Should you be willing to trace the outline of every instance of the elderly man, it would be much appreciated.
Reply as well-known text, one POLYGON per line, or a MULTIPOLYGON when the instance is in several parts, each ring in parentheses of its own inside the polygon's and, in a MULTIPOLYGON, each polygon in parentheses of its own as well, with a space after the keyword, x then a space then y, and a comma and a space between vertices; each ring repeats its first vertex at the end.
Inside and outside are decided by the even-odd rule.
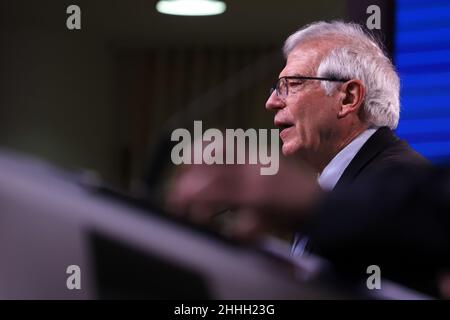
MULTIPOLYGON (((340 257, 353 257, 351 247, 356 245, 358 237, 365 238, 364 245, 374 245, 372 252, 376 252, 378 261, 390 261, 390 266, 396 265, 391 250, 386 250, 390 239, 405 239, 405 233, 398 216, 386 215, 387 209, 359 211, 346 217, 344 212, 333 213, 331 207, 327 207, 326 213, 316 217, 318 199, 323 198, 323 191, 332 191, 337 195, 353 185, 362 190, 374 190, 364 187, 371 184, 373 177, 388 179, 395 172, 402 171, 410 174, 428 166, 429 162, 393 134, 399 120, 399 79, 392 64, 372 37, 365 33, 357 24, 338 22, 315 22, 292 34, 285 42, 284 49, 286 64, 266 104, 266 109, 275 111, 274 124, 281 129, 282 151, 285 156, 301 159, 312 171, 296 168, 286 163, 281 165, 279 173, 274 177, 261 176, 249 166, 220 166, 191 168, 179 177, 168 198, 173 211, 190 213, 192 218, 202 221, 213 212, 228 206, 242 211, 236 227, 239 234, 250 235, 259 234, 268 227, 275 226, 284 230, 301 231, 296 237, 293 248, 294 255, 302 255, 307 245, 311 245, 312 251, 326 256, 337 262, 340 257), (376 229, 384 225, 386 239, 375 239, 376 229), (392 217, 395 225, 385 225, 379 221, 392 217)), ((359 199, 377 199, 370 208, 376 208, 376 201, 383 201, 378 197, 359 195, 359 199)), ((395 185, 390 188, 391 193, 404 186, 399 178, 395 185)), ((355 247, 354 252, 364 252, 365 248, 355 247)), ((415 239, 410 243, 414 250, 415 239)))
MULTIPOLYGON (((280 133, 283 154, 292 158, 299 158, 317 173, 319 186, 325 190, 336 190, 367 176, 375 175, 394 166, 420 167, 428 165, 428 161, 409 147, 407 143, 397 138, 392 131, 397 126, 399 119, 399 78, 393 66, 374 39, 357 24, 336 21, 313 23, 297 31, 286 40, 284 47, 286 64, 266 104, 266 109, 275 111, 274 124, 282 129, 280 133)), ((234 207, 242 205, 269 206, 279 212, 282 207, 290 212, 293 208, 303 206, 315 191, 310 176, 285 164, 276 177, 258 177, 249 167, 243 166, 233 169, 216 166, 212 168, 197 167, 191 168, 190 173, 180 177, 170 195, 171 206, 178 211, 196 207, 202 209, 191 213, 202 217, 207 207, 206 202, 223 203, 234 207), (223 177, 227 179, 226 189, 220 181, 223 177), (230 170, 241 171, 236 174, 230 174, 230 170), (271 190, 269 197, 264 190, 271 190), (214 192, 214 201, 209 198, 214 192), (203 204, 193 205, 198 202, 203 204)))
MULTIPOLYGON (((282 129, 280 136, 283 142, 283 155, 297 154, 320 173, 318 181, 321 187, 326 190, 337 189, 362 177, 399 164, 410 166, 426 165, 427 161, 394 135, 391 129, 396 129, 399 118, 399 79, 390 61, 372 38, 364 32, 358 25, 339 22, 318 22, 310 25, 296 32, 287 39, 284 46, 284 52, 287 62, 271 95, 266 104, 267 109, 276 111, 275 124, 282 129)), ((304 238, 296 237, 295 252, 301 254, 306 243, 304 238)))
POLYGON ((393 163, 420 165, 425 164, 426 160, 414 151, 404 142, 395 137, 391 130, 396 128, 399 120, 399 79, 391 63, 374 40, 357 25, 338 22, 318 22, 310 25, 296 32, 286 40, 284 51, 287 61, 274 90, 266 104, 267 109, 276 111, 275 124, 282 129, 280 136, 283 142, 283 154, 288 156, 296 153, 320 173, 319 184, 325 189, 329 190, 353 181, 360 176, 393 163))

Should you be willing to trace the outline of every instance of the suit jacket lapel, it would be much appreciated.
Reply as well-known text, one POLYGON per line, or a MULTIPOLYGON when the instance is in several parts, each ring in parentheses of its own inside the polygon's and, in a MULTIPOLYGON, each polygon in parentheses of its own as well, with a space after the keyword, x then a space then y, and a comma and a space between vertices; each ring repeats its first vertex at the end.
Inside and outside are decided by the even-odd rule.
POLYGON ((371 136, 358 152, 344 171, 342 175, 336 185, 334 189, 335 190, 353 182, 359 174, 375 157, 387 147, 392 144, 399 140, 388 127, 381 127, 371 136))

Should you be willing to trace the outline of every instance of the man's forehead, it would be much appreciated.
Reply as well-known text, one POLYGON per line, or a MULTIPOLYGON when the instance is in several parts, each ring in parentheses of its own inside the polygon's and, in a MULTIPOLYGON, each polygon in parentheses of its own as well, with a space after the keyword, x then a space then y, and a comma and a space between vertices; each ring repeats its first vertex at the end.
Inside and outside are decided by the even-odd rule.
POLYGON ((330 45, 325 43, 322 41, 309 41, 311 42, 303 43, 298 45, 288 54, 286 64, 284 69, 280 72, 280 77, 285 76, 308 75, 314 75, 320 62, 325 54, 330 50, 330 45))
POLYGON ((288 55, 285 67, 280 73, 280 77, 285 76, 310 75, 310 73, 315 71, 320 61, 320 55, 318 51, 313 48, 309 48, 305 49, 301 47, 295 49, 288 55))

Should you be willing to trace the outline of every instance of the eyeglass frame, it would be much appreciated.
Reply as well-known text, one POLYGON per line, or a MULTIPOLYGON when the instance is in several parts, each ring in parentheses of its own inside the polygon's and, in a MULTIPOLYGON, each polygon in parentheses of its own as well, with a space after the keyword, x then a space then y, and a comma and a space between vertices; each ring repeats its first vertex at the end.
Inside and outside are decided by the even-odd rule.
MULTIPOLYGON (((270 93, 269 95, 270 97, 275 90, 277 97, 283 96, 279 91, 281 90, 278 89, 280 81, 284 79, 287 80, 293 79, 302 80, 319 80, 323 81, 340 82, 346 82, 350 80, 348 79, 344 79, 329 77, 320 77, 300 76, 283 76, 285 77, 280 77, 272 88, 270 88, 270 93)), ((289 85, 286 85, 286 93, 283 97, 287 97, 289 94, 289 85)))

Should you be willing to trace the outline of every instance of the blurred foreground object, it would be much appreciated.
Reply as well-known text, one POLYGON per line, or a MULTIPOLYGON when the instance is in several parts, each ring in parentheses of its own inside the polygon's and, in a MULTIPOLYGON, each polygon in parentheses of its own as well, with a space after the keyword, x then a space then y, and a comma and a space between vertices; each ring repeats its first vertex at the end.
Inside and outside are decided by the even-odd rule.
POLYGON ((260 165, 198 165, 182 167, 174 178, 168 192, 167 203, 169 211, 189 218, 196 222, 207 224, 214 222, 216 215, 225 209, 229 209, 240 214, 236 217, 241 220, 236 225, 237 229, 233 230, 235 236, 251 240, 253 235, 257 237, 261 232, 288 229, 299 225, 306 218, 301 214, 308 214, 310 207, 316 203, 317 197, 321 194, 319 186, 316 181, 316 174, 308 167, 300 162, 295 164, 281 158, 280 171, 275 175, 270 176, 260 175, 260 165))
POLYGON ((282 245, 272 245, 272 250, 263 250, 253 247, 242 246, 218 236, 182 223, 164 215, 137 200, 99 188, 97 179, 93 185, 85 185, 78 175, 65 172, 36 160, 0 151, 0 202, 1 206, 0 239, 0 299, 82 299, 117 298, 182 299, 204 298, 219 299, 308 299, 347 298, 387 298, 420 299, 425 297, 386 281, 382 290, 369 291, 365 287, 365 282, 353 284, 346 282, 330 273, 314 276, 314 258, 291 262, 282 245), (77 265, 81 271, 81 290, 68 290, 67 283, 69 275, 65 272, 70 265, 77 265))
POLYGON ((363 277, 368 266, 374 264, 380 267, 385 277, 437 296, 446 294, 442 286, 447 280, 439 281, 439 275, 450 267, 450 170, 430 167, 419 169, 400 165, 373 172, 350 186, 329 192, 320 192, 316 181, 307 173, 282 163, 279 177, 264 177, 247 165, 235 165, 228 168, 216 166, 198 166, 187 169, 178 177, 168 198, 174 208, 194 221, 206 222, 211 216, 211 212, 228 204, 237 214, 235 225, 237 237, 255 239, 264 237, 267 230, 284 228, 285 232, 299 231, 307 235, 310 245, 308 252, 328 258, 340 272, 353 276, 363 277))

